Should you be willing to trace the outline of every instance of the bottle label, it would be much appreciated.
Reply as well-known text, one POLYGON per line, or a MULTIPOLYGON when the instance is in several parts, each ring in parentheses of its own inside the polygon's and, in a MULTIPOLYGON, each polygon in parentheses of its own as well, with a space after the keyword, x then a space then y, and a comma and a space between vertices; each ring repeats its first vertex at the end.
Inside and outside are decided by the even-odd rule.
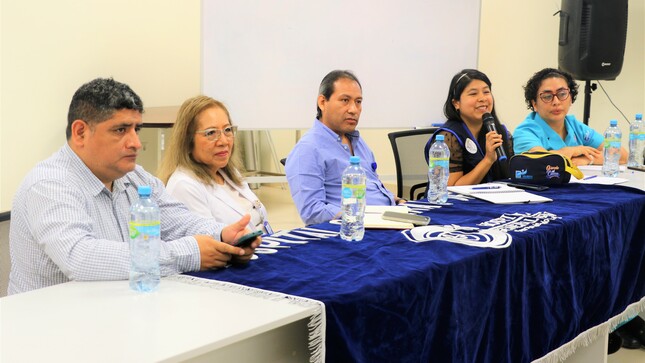
POLYGON ((637 132, 630 132, 629 136, 629 140, 645 140, 645 132, 641 132, 635 131, 637 132))
POLYGON ((134 239, 142 235, 143 235, 143 238, 148 238, 148 236, 156 237, 160 236, 160 221, 131 221, 129 224, 129 228, 130 238, 134 239))
POLYGON ((366 186, 364 185, 342 184, 342 194, 343 198, 349 198, 353 196, 354 197, 358 199, 360 199, 365 198, 366 190, 366 186))
POLYGON ((606 138, 604 142, 604 146, 606 149, 611 148, 619 148, 621 147, 621 143, 620 139, 614 138, 606 138))
POLYGON ((429 161, 429 168, 439 167, 443 167, 448 168, 449 166, 449 158, 430 158, 429 161))

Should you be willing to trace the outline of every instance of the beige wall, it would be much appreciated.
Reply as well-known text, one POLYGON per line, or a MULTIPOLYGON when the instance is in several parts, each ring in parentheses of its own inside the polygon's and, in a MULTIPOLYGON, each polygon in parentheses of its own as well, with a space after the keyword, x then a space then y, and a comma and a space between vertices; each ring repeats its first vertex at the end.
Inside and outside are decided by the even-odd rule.
MULTIPOLYGON (((0 210, 9 210, 14 193, 25 174, 39 161, 47 157, 63 144, 67 108, 73 92, 83 83, 97 76, 111 76, 130 85, 143 99, 146 107, 177 105, 200 91, 200 0, 81 1, 71 0, 48 1, 20 0, 0 0, 0 210)), ((534 72, 546 66, 557 67, 557 39, 559 20, 555 14, 558 1, 482 0, 479 66, 492 80, 499 115, 512 131, 527 114, 523 100, 521 87, 534 72)), ((616 81, 602 82, 611 96, 631 120, 634 113, 645 111, 645 70, 643 64, 645 57, 645 5, 643 1, 630 1, 629 26, 623 71, 616 81)), ((389 180, 395 172, 387 134, 390 130, 364 130, 363 134, 378 159, 380 174, 389 180)), ((599 89, 593 94, 591 126, 602 132, 609 119, 620 117, 599 89)), ((278 158, 285 157, 295 142, 295 131, 272 131, 278 158)), ((581 119, 583 100, 582 95, 571 110, 581 119)), ((627 129, 625 121, 618 121, 626 135, 627 129)), ((402 95, 392 95, 393 102, 402 95)), ((448 85, 436 85, 443 89, 448 85)))
MULTIPOLYGON (((529 111, 524 102, 522 87, 535 72, 545 67, 558 68, 558 47, 559 17, 552 15, 557 11, 558 1, 482 0, 482 8, 479 58, 479 68, 489 76, 492 81, 497 113, 505 124, 512 130, 524 119, 529 111)), ((615 81, 601 81, 606 91, 631 121, 636 113, 645 111, 645 27, 645 1, 629 1, 627 42, 622 72, 615 81)), ((599 87, 592 95, 590 126, 602 133, 608 125, 610 119, 618 119, 623 133, 623 142, 625 142, 629 127, 618 111, 612 106, 599 87)), ((570 112, 576 115, 579 120, 583 120, 584 90, 584 82, 579 82, 580 93, 570 112)))
MULTIPOLYGON (((492 81, 497 113, 511 131, 524 119, 529 111, 525 105, 522 87, 534 72, 546 67, 558 68, 558 48, 559 16, 552 16, 558 9, 560 1, 482 0, 478 68, 487 74, 492 81)), ((627 42, 621 75, 614 81, 602 81, 603 86, 612 99, 631 121, 638 112, 645 113, 645 1, 630 1, 627 42)), ((612 105, 599 87, 592 95, 590 126, 602 133, 611 119, 618 119, 623 135, 623 142, 627 141, 629 125, 612 105)), ((394 161, 387 134, 393 130, 361 130, 362 134, 373 150, 379 165, 378 172, 385 180, 391 180, 395 174, 394 161)), ((570 112, 583 120, 584 82, 579 82, 580 93, 570 112)), ((275 142, 279 156, 293 146, 291 139, 273 131, 282 142, 275 142)), ((447 92, 448 85, 436 85, 447 92)), ((364 119, 362 123, 367 124, 370 120, 364 119)), ((455 45, 459 45, 459 39, 455 39, 455 45)), ((268 159, 263 165, 270 165, 268 159)), ((393 100, 400 96, 393 95, 393 100)))
POLYGON ((0 210, 10 210, 13 195, 24 176, 37 162, 49 156, 64 143, 67 109, 73 92, 82 84, 96 77, 112 77, 128 84, 141 96, 146 107, 180 104, 184 99, 200 92, 200 0, 120 0, 88 1, 66 0, 49 1, 19 0, 1 0, 0 20, 2 61, 0 71, 1 86, 0 93, 0 210))

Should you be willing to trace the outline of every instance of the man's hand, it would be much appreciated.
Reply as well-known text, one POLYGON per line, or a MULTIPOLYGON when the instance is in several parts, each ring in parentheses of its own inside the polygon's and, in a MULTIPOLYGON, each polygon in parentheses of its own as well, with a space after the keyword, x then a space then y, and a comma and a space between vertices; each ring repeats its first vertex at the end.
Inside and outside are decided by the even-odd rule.
POLYGON ((212 236, 204 235, 194 236, 197 242, 200 252, 200 271, 225 267, 233 257, 231 256, 243 256, 248 252, 244 249, 236 247, 224 242, 216 241, 212 236))
MULTIPOLYGON (((246 213, 239 221, 227 226, 222 230, 221 235, 224 242, 232 244, 245 234, 250 232, 247 227, 250 220, 250 215, 246 213)), ((252 257, 256 248, 261 244, 261 237, 257 237, 249 246, 242 249, 245 253, 241 254, 232 255, 232 262, 237 263, 247 263, 252 257)))

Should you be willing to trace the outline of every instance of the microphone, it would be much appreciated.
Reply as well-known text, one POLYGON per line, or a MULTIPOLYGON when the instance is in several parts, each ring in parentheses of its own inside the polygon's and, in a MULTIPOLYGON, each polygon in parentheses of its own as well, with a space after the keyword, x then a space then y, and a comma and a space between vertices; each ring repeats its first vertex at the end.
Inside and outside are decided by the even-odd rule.
MULTIPOLYGON (((487 131, 487 132, 494 131, 498 133, 499 133, 495 125, 493 116, 489 113, 484 113, 482 117, 483 123, 487 131)), ((500 145, 496 150, 498 161, 502 161, 507 159, 506 153, 505 152, 502 146, 500 145)))

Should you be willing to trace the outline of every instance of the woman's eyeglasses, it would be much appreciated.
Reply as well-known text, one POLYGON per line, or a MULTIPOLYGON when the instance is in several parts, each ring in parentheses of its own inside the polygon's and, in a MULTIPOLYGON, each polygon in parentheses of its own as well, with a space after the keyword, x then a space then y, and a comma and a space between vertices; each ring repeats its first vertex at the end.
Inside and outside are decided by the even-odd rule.
POLYGON ((561 88, 556 91, 555 94, 549 91, 550 92, 544 92, 539 94, 539 98, 545 103, 549 103, 553 101, 554 96, 558 98, 558 100, 562 101, 566 100, 569 96, 571 91, 567 88, 561 88))
POLYGON ((237 126, 229 126, 223 129, 209 128, 201 130, 195 132, 201 134, 205 137, 210 141, 215 141, 219 140, 222 134, 229 139, 233 139, 237 131, 237 126))

